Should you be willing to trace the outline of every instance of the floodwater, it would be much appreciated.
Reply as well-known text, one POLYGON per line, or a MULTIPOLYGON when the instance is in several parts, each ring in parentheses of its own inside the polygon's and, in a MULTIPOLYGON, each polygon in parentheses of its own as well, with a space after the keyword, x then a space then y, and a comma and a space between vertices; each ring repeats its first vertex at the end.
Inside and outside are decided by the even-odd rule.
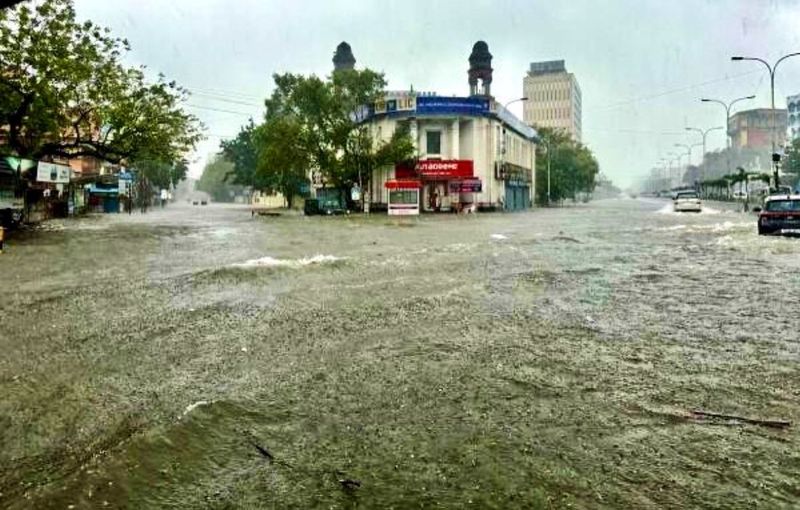
POLYGON ((716 208, 701 214, 674 214, 665 200, 614 200, 527 213, 408 217, 253 217, 243 208, 174 206, 149 213, 50 222, 40 230, 16 234, 0 259, 0 508, 792 508, 800 502, 800 312, 800 240, 758 237, 754 216, 716 208), (742 417, 791 421, 785 429, 692 415, 694 409, 742 417))

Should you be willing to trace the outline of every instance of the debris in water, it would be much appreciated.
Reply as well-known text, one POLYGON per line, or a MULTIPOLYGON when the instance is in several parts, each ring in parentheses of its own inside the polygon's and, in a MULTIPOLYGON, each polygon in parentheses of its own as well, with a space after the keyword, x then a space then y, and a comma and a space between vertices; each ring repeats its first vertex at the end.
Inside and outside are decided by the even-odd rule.
POLYGON ((690 412, 696 417, 705 418, 720 419, 752 424, 757 425, 774 428, 787 428, 791 426, 791 422, 786 420, 768 420, 744 417, 733 415, 724 414, 709 412, 702 410, 694 410, 690 412))
POLYGON ((353 491, 361 487, 361 483, 359 480, 347 479, 342 479, 338 481, 344 490, 353 491))
POLYGON ((210 404, 210 402, 208 401, 203 400, 193 403, 186 407, 182 416, 186 416, 187 415, 191 412, 198 407, 210 404))
POLYGON ((508 238, 508 237, 502 234, 492 234, 489 236, 493 239, 498 240, 507 240, 508 238))
POLYGON ((251 443, 261 455, 270 461, 274 461, 274 456, 264 447, 253 441, 251 441, 251 443))

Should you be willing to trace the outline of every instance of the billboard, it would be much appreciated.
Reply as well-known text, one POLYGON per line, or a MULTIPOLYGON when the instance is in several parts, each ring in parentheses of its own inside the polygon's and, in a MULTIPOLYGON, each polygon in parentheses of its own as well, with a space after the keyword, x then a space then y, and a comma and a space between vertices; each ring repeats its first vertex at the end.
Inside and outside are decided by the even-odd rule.
POLYGON ((60 183, 65 184, 70 182, 72 170, 69 166, 55 164, 51 163, 39 162, 37 166, 37 176, 36 181, 41 182, 60 183))
POLYGON ((431 96, 419 96, 416 101, 416 111, 418 114, 467 115, 487 115, 490 111, 490 102, 488 98, 480 97, 453 97, 431 96))

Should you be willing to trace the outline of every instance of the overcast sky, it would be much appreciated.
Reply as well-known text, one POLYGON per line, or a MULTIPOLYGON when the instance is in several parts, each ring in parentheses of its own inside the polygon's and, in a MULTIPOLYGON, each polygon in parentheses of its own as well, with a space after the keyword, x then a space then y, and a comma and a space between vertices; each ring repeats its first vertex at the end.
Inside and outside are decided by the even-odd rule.
MULTIPOLYGON (((769 77, 765 67, 755 62, 730 62, 731 55, 758 56, 772 61, 789 52, 800 52, 800 0, 570 0, 565 2, 530 0, 372 0, 284 1, 254 0, 75 0, 79 16, 103 24, 131 42, 130 64, 144 64, 154 73, 161 72, 193 91, 188 108, 206 124, 207 141, 200 143, 191 174, 198 176, 208 155, 216 151, 221 137, 232 137, 249 116, 261 118, 263 99, 270 92, 272 72, 330 74, 334 49, 343 39, 351 44, 359 68, 367 67, 385 72, 391 89, 429 90, 448 95, 468 93, 467 60, 474 41, 486 40, 494 57, 493 93, 502 103, 522 96, 522 79, 531 61, 565 59, 568 70, 576 74, 583 92, 583 138, 599 159, 601 170, 623 187, 631 184, 656 164, 659 158, 676 149, 674 143, 700 142, 698 134, 686 135, 685 126, 709 127, 724 125, 723 107, 698 101, 702 95, 726 100, 757 93, 757 99, 736 106, 769 107, 769 77)), ((799 57, 782 62, 776 77, 776 106, 785 107, 785 96, 800 93, 800 61, 799 57)), ((724 134, 720 130, 708 135, 709 150, 724 146, 724 134)), ((510 107, 521 117, 521 104, 510 107)))

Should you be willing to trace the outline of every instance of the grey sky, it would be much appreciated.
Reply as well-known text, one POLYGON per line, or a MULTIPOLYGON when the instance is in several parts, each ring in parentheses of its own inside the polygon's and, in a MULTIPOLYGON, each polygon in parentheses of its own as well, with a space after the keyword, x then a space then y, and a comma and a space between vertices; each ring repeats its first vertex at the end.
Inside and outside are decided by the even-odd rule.
MULTIPOLYGON (((221 136, 233 136, 249 115, 260 118, 262 100, 270 92, 272 72, 329 74, 333 50, 342 39, 350 42, 359 66, 385 71, 391 89, 413 88, 448 94, 467 94, 467 59, 474 41, 486 40, 494 57, 493 95, 504 102, 521 96, 523 76, 530 61, 565 58, 568 69, 576 74, 583 92, 584 140, 598 156, 602 171, 619 184, 630 185, 678 143, 698 142, 699 135, 685 134, 685 125, 707 127, 724 124, 722 106, 699 103, 700 96, 728 99, 756 93, 752 106, 769 106, 769 79, 765 66, 752 62, 730 62, 730 55, 741 54, 773 60, 786 53, 800 51, 800 1, 721 0, 517 1, 410 0, 396 1, 134 0, 75 0, 79 17, 90 18, 131 41, 130 63, 147 65, 153 72, 162 72, 194 91, 189 109, 206 123, 209 138, 201 144, 191 173, 198 176, 207 155, 216 151, 221 136)), ((776 79, 776 105, 785 106, 785 96, 800 93, 800 59, 783 62, 776 79)), ((721 131, 709 134, 709 150, 725 145, 721 131)), ((520 103, 511 108, 521 116, 520 103)))

